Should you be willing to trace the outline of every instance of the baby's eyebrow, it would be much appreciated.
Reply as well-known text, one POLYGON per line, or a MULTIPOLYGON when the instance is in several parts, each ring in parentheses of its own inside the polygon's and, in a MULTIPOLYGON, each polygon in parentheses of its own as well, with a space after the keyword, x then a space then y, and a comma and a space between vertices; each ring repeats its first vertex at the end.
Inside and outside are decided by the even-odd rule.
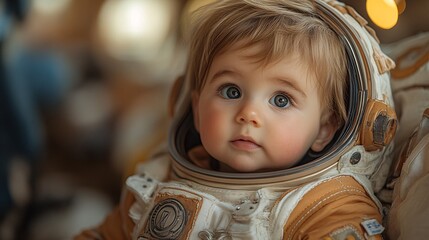
POLYGON ((304 97, 307 97, 306 93, 300 88, 297 85, 295 80, 288 79, 284 78, 275 78, 275 80, 289 88, 293 89, 295 91, 300 94, 304 97))
POLYGON ((232 70, 226 69, 222 70, 221 70, 217 72, 213 75, 214 76, 210 78, 210 82, 216 81, 216 79, 218 79, 223 76, 229 76, 227 75, 237 76, 238 74, 238 73, 232 70))

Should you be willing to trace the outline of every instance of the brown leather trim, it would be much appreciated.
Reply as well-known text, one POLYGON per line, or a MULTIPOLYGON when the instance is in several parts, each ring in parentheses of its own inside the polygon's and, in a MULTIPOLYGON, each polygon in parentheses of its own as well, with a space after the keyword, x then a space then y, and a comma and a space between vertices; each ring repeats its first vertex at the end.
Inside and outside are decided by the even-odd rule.
MULTIPOLYGON (((187 218, 185 227, 184 227, 183 231, 178 239, 183 240, 190 239, 189 235, 195 224, 196 217, 198 216, 203 201, 201 198, 200 200, 193 198, 189 198, 183 195, 179 195, 167 193, 162 193, 157 195, 154 202, 155 202, 154 206, 163 201, 169 199, 174 199, 180 202, 183 206, 186 211, 186 218, 187 218)), ((149 224, 150 218, 146 222, 142 232, 139 234, 143 235, 149 231, 149 224)), ((180 189, 181 192, 186 190, 180 189)), ((151 240, 152 238, 147 238, 151 240)), ((157 238, 153 238, 154 240, 157 238)))
POLYGON ((361 135, 361 143, 365 148, 365 150, 370 151, 378 150, 384 147, 390 143, 394 136, 396 132, 398 122, 397 121, 396 112, 390 106, 383 102, 375 99, 368 100, 366 112, 364 117, 360 137, 361 135), (376 122, 379 117, 381 119, 379 123, 376 122), (384 124, 386 125, 380 125, 380 123, 384 124))
POLYGON ((136 201, 133 193, 127 190, 125 190, 121 198, 120 204, 119 207, 120 216, 122 221, 122 230, 127 236, 131 236, 134 229, 135 224, 129 216, 129 210, 135 201, 136 201))
POLYGON ((367 194, 364 188, 351 176, 339 176, 321 183, 317 186, 305 194, 298 204, 293 210, 288 220, 284 226, 284 239, 305 239, 310 236, 318 239, 327 236, 331 233, 348 225, 351 225, 360 230, 362 235, 364 231, 360 225, 361 221, 366 218, 374 218, 381 222, 381 216, 376 205, 367 194))

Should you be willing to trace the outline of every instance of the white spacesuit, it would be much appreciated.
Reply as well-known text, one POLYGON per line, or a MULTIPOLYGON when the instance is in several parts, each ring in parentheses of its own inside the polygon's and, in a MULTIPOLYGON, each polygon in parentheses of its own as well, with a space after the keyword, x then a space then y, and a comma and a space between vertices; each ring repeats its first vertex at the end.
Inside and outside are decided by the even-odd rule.
POLYGON ((128 178, 121 205, 97 228, 83 232, 77 239, 286 239, 350 239, 380 239, 384 228, 381 224, 382 206, 375 194, 384 187, 389 172, 393 148, 391 141, 395 134, 397 122, 390 85, 389 71, 394 67, 395 63, 381 51, 374 31, 367 26, 367 22, 351 8, 337 1, 317 0, 316 4, 321 18, 338 34, 346 49, 348 64, 349 93, 346 101, 348 106, 348 120, 329 147, 321 155, 308 154, 306 163, 287 169, 268 172, 248 173, 229 173, 200 168, 189 160, 188 151, 197 139, 193 123, 188 79, 184 78, 175 85, 176 95, 173 121, 167 150, 157 152, 152 159, 140 166, 137 174, 128 178), (357 219, 355 215, 365 215, 357 219))

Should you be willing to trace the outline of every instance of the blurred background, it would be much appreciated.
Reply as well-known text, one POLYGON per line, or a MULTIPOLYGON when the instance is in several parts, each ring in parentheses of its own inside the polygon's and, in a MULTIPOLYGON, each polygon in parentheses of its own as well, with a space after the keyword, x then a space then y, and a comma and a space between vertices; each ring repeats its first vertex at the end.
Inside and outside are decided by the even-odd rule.
MULTIPOLYGON (((84 228, 98 224, 119 200, 122 185, 126 177, 133 173, 136 164, 145 160, 151 150, 160 144, 167 134, 169 119, 167 111, 168 96, 172 83, 184 70, 186 62, 186 51, 183 41, 183 32, 189 12, 211 0, 0 0, 0 235, 0 239, 25 239, 46 240, 69 239, 84 228)), ((364 0, 346 0, 347 4, 354 7, 377 33, 381 44, 390 44, 429 30, 429 0, 408 0, 404 12, 400 14, 396 25, 389 29, 378 28, 368 17, 364 0)))

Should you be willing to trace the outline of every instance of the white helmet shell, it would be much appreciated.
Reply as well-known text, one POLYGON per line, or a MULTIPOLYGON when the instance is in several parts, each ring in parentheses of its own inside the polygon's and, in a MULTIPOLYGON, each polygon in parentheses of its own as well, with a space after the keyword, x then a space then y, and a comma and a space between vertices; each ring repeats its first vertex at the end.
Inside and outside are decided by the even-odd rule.
POLYGON ((174 114, 175 118, 172 125, 169 145, 173 163, 173 169, 176 177, 192 180, 210 186, 234 189, 248 189, 264 186, 275 186, 286 188, 297 186, 327 175, 342 173, 350 173, 370 176, 374 189, 380 189, 386 178, 374 178, 375 172, 386 171, 386 167, 381 167, 392 149, 389 145, 396 131, 397 123, 390 86, 390 76, 389 71, 394 67, 395 63, 381 51, 378 41, 373 30, 367 26, 367 21, 360 16, 354 9, 337 1, 315 0, 320 17, 336 32, 343 43, 347 52, 349 85, 348 118, 344 127, 338 134, 331 147, 320 156, 308 163, 287 169, 260 173, 229 173, 203 169, 194 165, 187 159, 186 142, 193 128, 192 114, 188 78, 181 83, 181 91, 174 114))

